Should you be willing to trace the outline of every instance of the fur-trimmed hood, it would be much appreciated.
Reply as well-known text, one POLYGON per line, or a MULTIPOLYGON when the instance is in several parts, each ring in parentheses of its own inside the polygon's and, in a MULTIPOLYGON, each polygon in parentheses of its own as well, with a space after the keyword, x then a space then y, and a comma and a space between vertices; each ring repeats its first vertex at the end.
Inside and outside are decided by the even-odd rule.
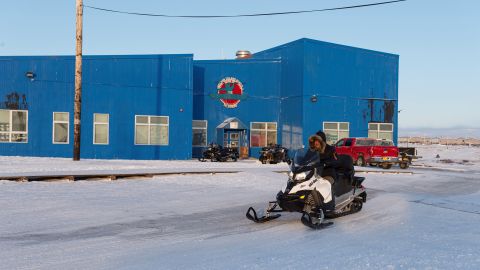
POLYGON ((324 153, 326 145, 325 141, 319 136, 317 135, 311 135, 308 140, 309 144, 309 148, 313 150, 317 151, 322 154, 324 153), (320 145, 320 147, 315 147, 314 143, 315 141, 319 141, 320 145))

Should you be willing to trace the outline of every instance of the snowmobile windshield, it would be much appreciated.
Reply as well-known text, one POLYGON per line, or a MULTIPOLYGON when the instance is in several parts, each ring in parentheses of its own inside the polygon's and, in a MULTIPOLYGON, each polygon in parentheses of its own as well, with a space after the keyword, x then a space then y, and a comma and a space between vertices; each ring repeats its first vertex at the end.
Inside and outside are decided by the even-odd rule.
POLYGON ((291 166, 291 171, 294 173, 298 173, 308 171, 320 166, 320 158, 318 152, 310 150, 311 149, 300 149, 295 154, 293 162, 291 166))

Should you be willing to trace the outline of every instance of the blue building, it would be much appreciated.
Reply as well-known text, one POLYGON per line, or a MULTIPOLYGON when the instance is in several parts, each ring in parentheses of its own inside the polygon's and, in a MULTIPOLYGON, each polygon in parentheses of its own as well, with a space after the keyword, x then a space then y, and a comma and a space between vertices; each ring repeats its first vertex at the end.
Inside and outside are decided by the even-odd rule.
MULTIPOLYGON (((272 143, 279 143, 291 149, 300 149, 310 135, 321 129, 325 131, 330 144, 341 138, 350 136, 384 138, 396 141, 397 133, 398 89, 398 56, 389 54, 307 39, 302 39, 254 54, 249 60, 194 61, 194 112, 193 119, 205 122, 207 140, 230 146, 240 145, 248 148, 250 156, 258 156, 259 148, 272 143), (218 101, 221 96, 210 93, 220 93, 223 86, 218 83, 223 79, 232 77, 241 83, 243 90, 238 104, 232 107, 218 101), (237 118, 241 128, 229 128, 222 131, 220 126, 224 120, 237 118), (232 134, 240 140, 232 142, 232 134)), ((204 145, 206 140, 200 141, 194 137, 193 145, 204 145)))
MULTIPOLYGON (((186 159, 191 157, 191 132, 185 132, 186 124, 190 127, 192 119, 192 55, 154 55, 150 56, 85 56, 83 66, 81 157, 86 158, 153 159, 186 159)), ((62 157, 72 157, 73 143, 74 57, 0 57, 0 155, 10 155, 62 157)))
MULTIPOLYGON (((397 135, 398 88, 398 55, 385 53, 307 39, 302 39, 257 53, 246 59, 193 61, 193 55, 92 56, 84 57, 83 72, 81 158, 160 159, 187 159, 198 156, 210 141, 226 146, 238 147, 243 156, 258 156, 260 148, 275 142, 291 149, 301 148, 309 136, 320 129, 325 131, 330 143, 347 136, 384 138, 396 141, 397 135)), ((71 157, 73 150, 74 57, 0 57, 0 155, 71 157)))

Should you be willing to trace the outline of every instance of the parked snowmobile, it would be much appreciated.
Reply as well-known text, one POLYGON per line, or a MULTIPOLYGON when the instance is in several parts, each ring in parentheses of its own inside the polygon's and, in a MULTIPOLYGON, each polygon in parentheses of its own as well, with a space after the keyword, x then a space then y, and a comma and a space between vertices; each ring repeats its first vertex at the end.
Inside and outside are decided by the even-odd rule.
POLYGON ((317 229, 333 224, 325 219, 338 217, 360 211, 367 196, 366 189, 361 185, 365 178, 346 174, 339 170, 337 172, 338 177, 335 180, 333 187, 328 180, 320 176, 325 165, 319 158, 318 152, 306 149, 302 149, 296 152, 294 159, 290 166, 289 178, 285 190, 278 193, 275 201, 269 202, 265 215, 260 216, 253 207, 249 208, 246 214, 247 218, 257 223, 265 222, 280 217, 279 212, 298 212, 302 213, 301 221, 305 225, 312 228, 317 229))
POLYGON ((264 146, 260 152, 260 155, 259 160, 262 164, 271 163, 269 164, 274 164, 282 162, 286 162, 288 158, 288 149, 277 144, 272 144, 272 145, 265 147, 264 146))
POLYGON ((223 147, 220 145, 213 143, 211 143, 208 148, 204 151, 203 150, 202 157, 198 160, 203 162, 207 160, 214 161, 224 162, 230 159, 234 161, 237 161, 239 157, 239 153, 237 148, 223 147))

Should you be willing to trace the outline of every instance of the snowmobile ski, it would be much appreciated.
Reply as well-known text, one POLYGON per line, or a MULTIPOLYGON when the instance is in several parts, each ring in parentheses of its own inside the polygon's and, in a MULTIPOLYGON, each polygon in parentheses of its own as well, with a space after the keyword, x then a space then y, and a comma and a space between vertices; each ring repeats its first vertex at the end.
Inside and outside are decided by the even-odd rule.
POLYGON ((280 214, 276 214, 270 215, 272 214, 265 215, 261 217, 258 217, 256 212, 253 207, 250 207, 247 211, 246 216, 248 219, 253 221, 257 223, 263 223, 277 218, 281 216, 280 214))
POLYGON ((324 221, 323 214, 321 218, 315 217, 313 217, 309 214, 304 212, 301 218, 301 221, 304 225, 309 227, 313 229, 322 229, 327 227, 333 225, 333 222, 329 221, 324 221))

